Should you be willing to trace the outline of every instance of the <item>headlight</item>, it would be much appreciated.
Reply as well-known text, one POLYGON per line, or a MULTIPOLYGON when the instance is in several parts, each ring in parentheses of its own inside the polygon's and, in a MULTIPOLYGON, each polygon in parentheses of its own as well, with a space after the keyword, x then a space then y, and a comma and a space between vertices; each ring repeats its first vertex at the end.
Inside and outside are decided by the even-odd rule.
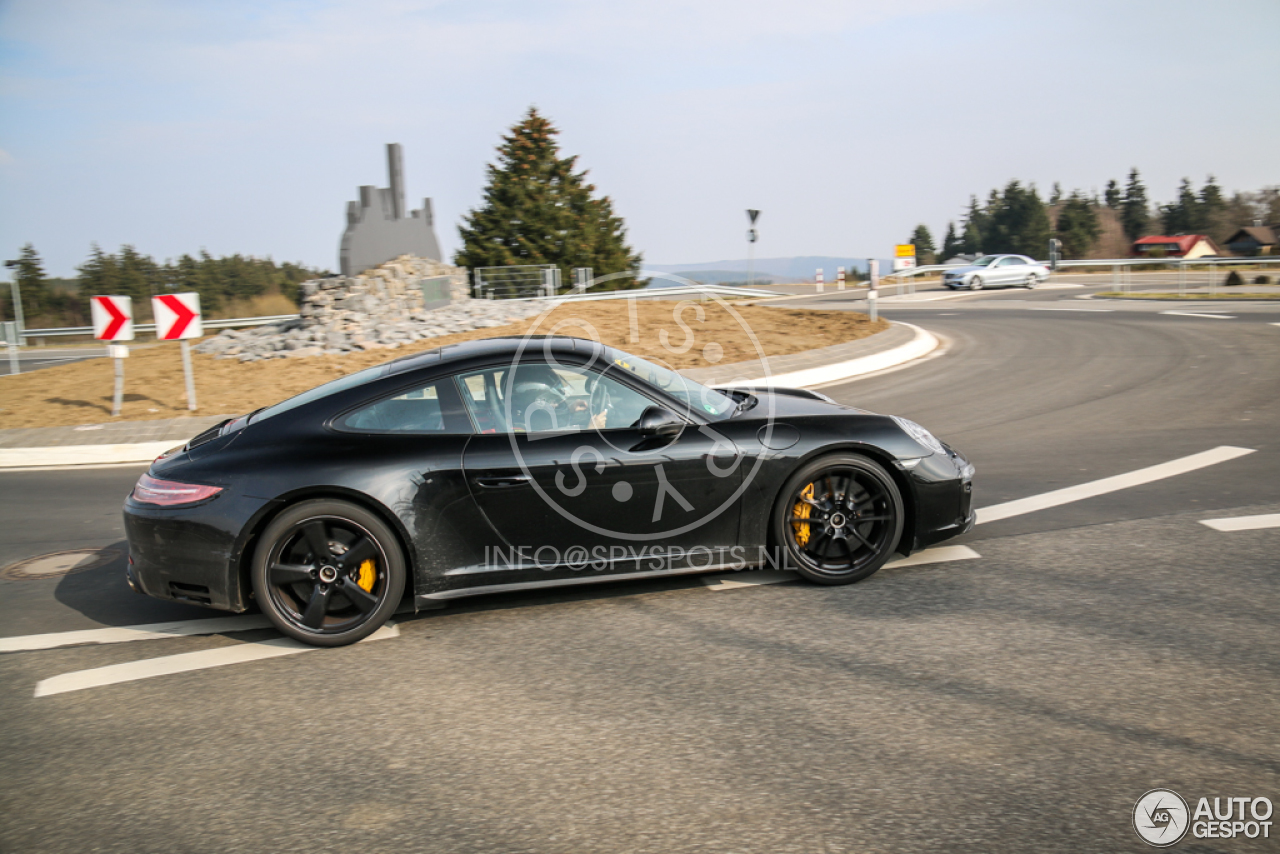
POLYGON ((922 426, 910 420, 896 416, 892 416, 894 421, 915 441, 932 452, 946 455, 946 451, 941 442, 922 426))

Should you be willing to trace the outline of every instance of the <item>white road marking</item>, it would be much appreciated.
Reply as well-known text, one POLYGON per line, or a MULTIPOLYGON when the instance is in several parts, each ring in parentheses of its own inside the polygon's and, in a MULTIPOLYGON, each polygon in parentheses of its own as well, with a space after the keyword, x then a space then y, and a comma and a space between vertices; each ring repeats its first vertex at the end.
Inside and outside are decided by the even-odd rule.
MULTIPOLYGON (((109 644, 157 639, 247 631, 273 627, 264 615, 240 615, 227 617, 124 626, 0 638, 0 653, 30 651, 89 644, 109 644)), ((412 603, 405 603, 396 609, 395 615, 413 614, 414 610, 412 603)))
POLYGON ((1081 312, 1113 312, 1116 310, 1110 309, 1088 308, 1066 307, 1029 307, 1028 310, 1064 311, 1081 312))
POLYGON ((1272 528, 1280 527, 1280 514, 1263 514, 1259 515, 1204 520, 1200 523, 1216 530, 1226 532, 1272 528))
POLYGON ((1187 316, 1200 318, 1223 319, 1235 319, 1235 316, 1231 316, 1223 314, 1214 314, 1190 312, 1171 310, 1167 310, 1159 313, 1166 315, 1187 316))
POLYGON ((85 644, 110 644, 135 641, 252 630, 272 627, 270 621, 263 615, 246 615, 240 616, 115 627, 0 638, 0 653, 39 650, 85 644))
POLYGON ((1210 450, 1139 470, 996 505, 978 510, 976 524, 996 521, 1093 497, 1175 476, 1234 459, 1255 452, 1254 450, 1229 446, 1221 446, 1210 450))
MULTIPOLYGON (((36 698, 120 683, 312 651, 322 648, 306 645, 291 639, 281 638, 254 643, 246 643, 182 654, 112 665, 58 675, 37 683, 34 694, 36 698)), ((388 623, 360 643, 399 637, 399 628, 393 623, 388 623)))
POLYGON ((1280 322, 1273 322, 1275 323, 1270 323, 1270 325, 1280 327, 1280 322))
MULTIPOLYGON (((725 590, 800 580, 799 573, 775 569, 762 569, 760 570, 747 570, 725 575, 706 576, 701 580, 712 590, 725 590)), ((904 558, 898 558, 886 563, 883 569, 899 568, 945 562, 980 558, 979 554, 967 546, 945 546, 925 550, 904 558)))

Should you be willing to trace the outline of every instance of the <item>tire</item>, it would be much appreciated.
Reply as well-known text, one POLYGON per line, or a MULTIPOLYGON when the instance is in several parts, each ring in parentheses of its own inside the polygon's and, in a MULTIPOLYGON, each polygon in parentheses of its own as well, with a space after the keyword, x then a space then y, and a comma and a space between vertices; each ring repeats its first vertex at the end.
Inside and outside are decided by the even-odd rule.
POLYGON ((969 281, 969 289, 975 291, 983 289, 984 286, 981 277, 976 275, 969 281))
POLYGON ((883 467, 862 455, 836 454, 816 459, 797 470, 784 484, 773 512, 772 529, 773 541, 785 551, 787 565, 812 582, 828 585, 848 584, 865 579, 882 567, 896 551, 904 526, 904 503, 894 479, 883 467), (805 522, 810 518, 822 521, 815 523, 805 522))
POLYGON ((1025 283, 1025 287, 1028 289, 1035 289, 1039 284, 1039 278, 1034 274, 1029 274, 1025 283))
POLYGON ((400 602, 406 579, 405 557, 393 532, 378 516, 363 508, 344 501, 324 499, 304 501, 287 508, 266 527, 254 555, 251 574, 256 601, 273 624, 285 635, 315 646, 333 647, 354 643, 370 635, 385 623, 400 602))

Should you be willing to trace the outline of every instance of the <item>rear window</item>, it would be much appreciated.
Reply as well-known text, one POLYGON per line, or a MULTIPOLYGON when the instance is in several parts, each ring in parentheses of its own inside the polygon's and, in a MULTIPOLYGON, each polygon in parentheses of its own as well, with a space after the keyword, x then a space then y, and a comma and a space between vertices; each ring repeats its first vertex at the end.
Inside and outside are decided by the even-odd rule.
POLYGON ((388 367, 384 364, 358 371, 331 381, 276 404, 263 409, 251 416, 251 423, 255 423, 329 396, 377 379, 388 367))

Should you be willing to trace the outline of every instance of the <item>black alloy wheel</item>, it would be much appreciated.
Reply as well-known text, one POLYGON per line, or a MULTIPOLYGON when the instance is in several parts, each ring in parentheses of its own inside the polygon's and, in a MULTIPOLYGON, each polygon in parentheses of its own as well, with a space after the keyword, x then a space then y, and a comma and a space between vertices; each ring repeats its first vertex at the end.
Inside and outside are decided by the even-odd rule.
POLYGON ((316 646, 340 646, 361 640, 380 628, 394 611, 403 594, 406 574, 404 556, 393 533, 378 516, 354 504, 336 500, 309 500, 289 507, 271 522, 264 531, 254 557, 251 576, 257 602, 274 625, 286 635, 316 646))
POLYGON ((969 288, 974 291, 983 289, 983 283, 981 277, 976 275, 971 278, 969 285, 969 288))
POLYGON ((793 474, 784 487, 774 514, 774 541, 786 549, 788 564, 808 580, 827 585, 849 584, 869 577, 888 561, 896 549, 904 527, 904 504, 896 483, 883 467, 861 455, 843 454, 816 459, 793 474))

